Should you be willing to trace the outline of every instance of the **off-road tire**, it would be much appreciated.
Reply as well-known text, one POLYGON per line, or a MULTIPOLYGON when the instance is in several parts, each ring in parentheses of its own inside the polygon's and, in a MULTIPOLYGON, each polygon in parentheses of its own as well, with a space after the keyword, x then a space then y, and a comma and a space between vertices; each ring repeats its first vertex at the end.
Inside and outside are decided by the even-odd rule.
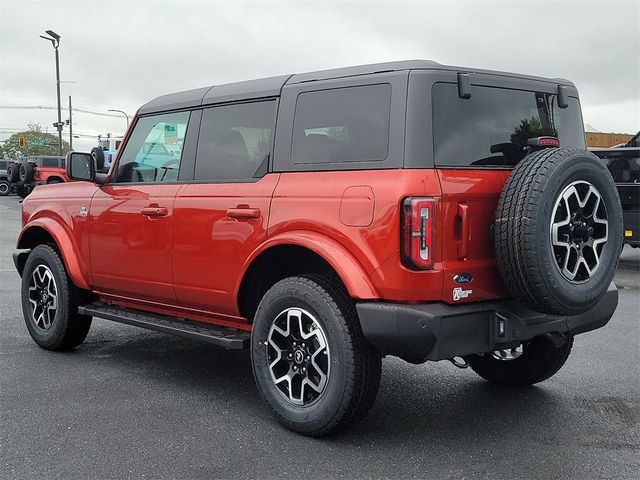
POLYGON ((9 182, 11 183, 15 183, 19 181, 19 174, 20 164, 13 162, 8 164, 7 169, 7 177, 9 182))
POLYGON ((604 295, 613 279, 622 245, 622 230, 623 222, 619 196, 613 179, 604 164, 594 155, 582 149, 553 148, 538 151, 529 155, 516 165, 501 194, 497 209, 494 231, 494 243, 499 271, 510 294, 535 311, 559 315, 575 315, 591 309, 604 295), (600 264, 595 268, 591 277, 580 283, 572 282, 565 277, 557 264, 551 241, 551 222, 556 203, 564 189, 578 181, 587 182, 596 187, 606 208, 608 224, 608 237, 600 256, 600 264))
POLYGON ((35 342, 41 347, 48 350, 68 350, 80 345, 85 339, 91 326, 92 316, 78 315, 77 310, 80 292, 73 284, 69 278, 59 253, 52 245, 38 245, 30 253, 26 261, 22 276, 22 305, 24 318, 28 331, 35 342), (33 273, 39 265, 44 265, 52 272, 57 289, 58 305, 54 318, 49 329, 44 330, 36 325, 29 299, 29 288, 33 273))
POLYGON ((91 155, 94 159, 96 163, 96 169, 97 171, 101 171, 104 169, 105 159, 104 153, 101 147, 93 147, 90 152, 91 155))
POLYGON ((472 370, 485 379, 493 383, 511 386, 526 386, 541 382, 549 378, 559 371, 569 357, 573 343, 573 337, 568 337, 560 346, 556 346, 553 340, 545 336, 539 336, 523 344, 523 351, 520 356, 511 360, 500 360, 493 357, 491 353, 470 356, 467 360, 472 370))
POLYGON ((32 164, 28 162, 21 162, 19 169, 19 177, 20 181, 24 184, 28 184, 33 182, 34 178, 34 168, 32 164))
POLYGON ((15 191, 17 195, 23 199, 27 197, 31 191, 31 188, 26 186, 21 183, 19 183, 15 185, 15 191))
POLYGON ((10 194, 11 190, 11 186, 10 181, 2 179, 4 180, 0 180, 0 196, 6 196, 10 194))
POLYGON ((281 280, 268 290, 262 299, 256 311, 251 342, 251 360, 255 379, 262 397, 280 423, 286 427, 301 434, 318 437, 339 431, 358 422, 366 415, 374 403, 379 387, 381 371, 381 356, 366 340, 362 333, 354 305, 341 284, 332 276, 304 275, 281 280), (281 395, 270 376, 266 344, 269 330, 277 315, 291 307, 302 308, 312 313, 326 331, 331 357, 331 371, 323 394, 311 405, 294 405, 281 395))

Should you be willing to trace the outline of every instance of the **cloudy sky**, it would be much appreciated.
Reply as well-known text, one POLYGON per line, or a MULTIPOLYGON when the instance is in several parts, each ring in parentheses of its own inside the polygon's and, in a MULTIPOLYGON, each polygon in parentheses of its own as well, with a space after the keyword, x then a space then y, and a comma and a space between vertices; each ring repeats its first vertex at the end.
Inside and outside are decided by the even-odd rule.
MULTIPOLYGON (((121 135, 127 123, 123 115, 103 116, 110 109, 121 109, 132 115, 141 104, 160 94, 225 82, 350 65, 415 58, 431 59, 443 63, 572 79, 580 91, 585 121, 600 131, 632 133, 640 129, 640 1, 545 1, 347 2, 307 1, 287 2, 87 1, 53 1, 41 2, 0 0, 0 140, 32 120, 47 126, 56 120, 56 111, 33 107, 55 107, 55 81, 53 47, 38 36, 50 28, 62 36, 60 51, 63 106, 72 95, 74 107, 100 114, 74 113, 74 131, 87 135, 110 132, 121 135)), ((92 139, 76 140, 76 148, 93 145, 92 139)))

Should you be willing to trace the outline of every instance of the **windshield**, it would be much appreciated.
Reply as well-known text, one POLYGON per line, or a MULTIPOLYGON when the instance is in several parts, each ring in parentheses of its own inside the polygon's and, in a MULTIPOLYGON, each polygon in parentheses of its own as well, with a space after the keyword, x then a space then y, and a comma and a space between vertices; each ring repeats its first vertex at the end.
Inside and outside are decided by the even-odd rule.
POLYGON ((436 83, 432 91, 434 151, 435 164, 439 166, 465 166, 512 167, 526 155, 525 147, 528 139, 543 136, 558 137, 561 147, 573 147, 586 148, 579 101, 569 96, 567 108, 558 108, 557 95, 548 93, 478 86, 474 86, 471 97, 467 99, 459 98, 457 84, 436 83))

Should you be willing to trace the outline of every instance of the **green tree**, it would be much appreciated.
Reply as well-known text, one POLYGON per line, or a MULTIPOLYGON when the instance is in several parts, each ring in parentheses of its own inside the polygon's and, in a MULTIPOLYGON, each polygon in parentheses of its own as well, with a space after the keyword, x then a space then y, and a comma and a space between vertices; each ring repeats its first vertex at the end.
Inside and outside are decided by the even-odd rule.
MULTIPOLYGON (((27 123, 27 130, 11 135, 8 139, 0 143, 0 158, 7 159, 17 159, 24 156, 58 155, 58 137, 54 134, 43 132, 41 126, 37 123, 27 123), (19 147, 19 137, 24 135, 26 143, 24 147, 19 147)), ((63 155, 69 151, 69 143, 63 140, 63 155)))

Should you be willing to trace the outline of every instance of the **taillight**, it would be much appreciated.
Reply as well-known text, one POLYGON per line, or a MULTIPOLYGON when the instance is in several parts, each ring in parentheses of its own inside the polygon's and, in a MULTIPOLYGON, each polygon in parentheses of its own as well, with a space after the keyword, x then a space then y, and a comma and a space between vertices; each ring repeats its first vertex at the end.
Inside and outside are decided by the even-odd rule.
POLYGON ((401 242, 402 246, 401 251, 401 258, 403 265, 409 268, 417 270, 425 270, 433 268, 434 261, 433 260, 434 253, 433 248, 433 226, 435 211, 435 202, 433 199, 418 197, 408 197, 403 201, 402 208, 401 242))

